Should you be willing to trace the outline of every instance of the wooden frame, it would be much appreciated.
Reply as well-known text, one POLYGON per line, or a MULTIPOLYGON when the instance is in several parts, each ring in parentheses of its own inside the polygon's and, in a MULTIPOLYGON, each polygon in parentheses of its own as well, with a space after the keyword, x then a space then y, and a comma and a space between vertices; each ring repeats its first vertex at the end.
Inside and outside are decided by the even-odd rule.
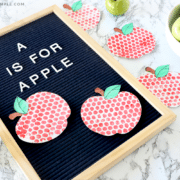
MULTIPOLYGON (((74 178, 74 180, 91 180, 96 178, 106 171, 112 167, 121 160, 127 156, 162 130, 169 125, 175 120, 176 116, 173 112, 164 105, 134 77, 107 52, 96 42, 82 29, 65 14, 59 7, 55 5, 24 19, 19 21, 0 30, 0 36, 1 36, 16 29, 40 18, 53 12, 64 22, 80 37, 100 56, 119 74, 137 91, 159 112, 162 116, 154 122, 127 141, 114 150, 94 164, 90 167, 74 178)), ((22 169, 26 176, 31 180, 36 180, 40 179, 36 172, 27 159, 4 124, 0 118, 0 136, 14 158, 22 169)))

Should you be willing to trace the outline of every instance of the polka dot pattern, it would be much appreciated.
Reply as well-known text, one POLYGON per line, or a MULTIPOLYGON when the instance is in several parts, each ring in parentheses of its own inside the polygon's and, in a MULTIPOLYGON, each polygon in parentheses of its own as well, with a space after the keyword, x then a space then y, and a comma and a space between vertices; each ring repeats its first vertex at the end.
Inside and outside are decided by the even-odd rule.
POLYGON ((118 133, 119 134, 125 134, 129 132, 136 126, 140 119, 141 115, 141 111, 142 111, 140 102, 136 96, 128 92, 123 91, 125 92, 120 92, 115 98, 107 100, 102 96, 98 96, 92 97, 86 100, 82 106, 81 111, 81 116, 83 121, 87 127, 93 131, 102 135, 109 136, 111 136, 118 133))
POLYGON ((71 10, 65 12, 70 18, 71 16, 71 19, 79 25, 81 25, 79 26, 85 30, 85 31, 93 28, 99 23, 100 17, 100 13, 98 9, 92 6, 88 5, 83 5, 83 7, 79 10, 74 12, 71 10))
POLYGON ((147 72, 146 74, 139 77, 138 80, 148 89, 159 99, 160 99, 162 103, 169 107, 176 107, 180 105, 180 73, 169 72, 165 77, 160 78, 156 78, 155 75, 151 74, 147 72))
POLYGON ((115 35, 108 39, 108 46, 111 52, 112 53, 120 57, 122 57, 134 59, 140 58, 142 56, 151 52, 155 47, 155 39, 150 31, 149 33, 148 31, 138 27, 134 28, 133 27, 133 31, 131 34, 125 35, 121 34, 115 35))
POLYGON ((49 141, 55 138, 61 134, 65 129, 67 126, 67 119, 70 115, 71 111, 69 107, 69 106, 64 99, 57 95, 53 93, 47 92, 39 92, 29 97, 26 101, 29 105, 29 109, 27 114, 22 115, 16 126, 16 133, 20 139, 26 142, 33 143, 41 143, 49 141))

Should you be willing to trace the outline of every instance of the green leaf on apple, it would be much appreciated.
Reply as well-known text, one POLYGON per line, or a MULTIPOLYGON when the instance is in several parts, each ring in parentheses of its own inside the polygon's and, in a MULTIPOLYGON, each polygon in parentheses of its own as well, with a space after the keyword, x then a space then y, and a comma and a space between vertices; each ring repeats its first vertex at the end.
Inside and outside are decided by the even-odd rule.
POLYGON ((110 99, 115 98, 118 94, 120 90, 121 86, 122 85, 114 85, 112 86, 111 86, 105 89, 104 96, 105 99, 110 99))
POLYGON ((80 1, 82 0, 78 1, 74 3, 73 3, 72 7, 71 7, 74 12, 78 10, 82 7, 82 2, 80 1))
POLYGON ((19 97, 18 96, 15 100, 14 104, 14 108, 16 112, 23 114, 27 114, 28 112, 29 106, 27 102, 19 97))
POLYGON ((155 76, 158 78, 163 77, 167 75, 169 71, 169 65, 162 65, 164 66, 160 66, 156 68, 155 72, 155 76))
POLYGON ((122 31, 124 35, 128 35, 128 34, 132 33, 133 29, 133 23, 128 23, 130 24, 127 24, 122 27, 122 31))

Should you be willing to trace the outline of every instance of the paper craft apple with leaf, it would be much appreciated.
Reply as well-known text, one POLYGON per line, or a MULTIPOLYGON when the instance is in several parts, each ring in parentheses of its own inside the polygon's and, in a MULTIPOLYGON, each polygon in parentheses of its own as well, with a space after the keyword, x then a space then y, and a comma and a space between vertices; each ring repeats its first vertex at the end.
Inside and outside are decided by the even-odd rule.
POLYGON ((100 94, 102 96, 97 96, 91 97, 84 102, 81 109, 81 116, 84 123, 89 129, 93 131, 102 135, 109 136, 111 136, 115 134, 125 134, 129 132, 136 126, 140 119, 141 115, 141 111, 142 111, 140 102, 136 96, 129 92, 124 91, 120 92, 119 93, 121 85, 114 85, 107 88, 106 87, 105 93, 102 89, 98 88, 95 89, 95 92, 100 94))
POLYGON ((170 72, 169 71, 169 65, 164 65, 156 68, 156 70, 151 69, 153 68, 148 67, 144 70, 146 70, 146 74, 139 77, 138 80, 148 89, 159 99, 160 99, 162 103, 163 103, 167 106, 172 107, 176 107, 180 105, 180 73, 170 72))
POLYGON ((69 10, 64 13, 66 14, 75 22, 82 28, 85 30, 88 30, 93 28, 99 23, 100 17, 100 13, 98 9, 94 7, 89 5, 82 5, 82 3, 81 1, 77 1, 70 7, 69 5, 65 4, 62 6, 66 9, 68 9, 69 10))
POLYGON ((121 28, 123 29, 115 28, 114 29, 115 32, 119 32, 119 34, 113 36, 108 39, 108 46, 111 52, 112 53, 120 57, 135 59, 139 58, 144 55, 152 52, 155 47, 155 39, 152 34, 152 33, 144 29, 138 27, 134 28, 133 27, 133 23, 129 23, 131 24, 127 24, 121 28))
POLYGON ((21 117, 18 122, 15 129, 17 134, 20 139, 26 142, 31 143, 43 143, 51 140, 57 137, 64 131, 67 126, 67 119, 70 115, 71 111, 69 106, 65 100, 61 97, 60 96, 53 93, 47 92, 39 92, 29 97, 26 101, 18 97, 15 99, 14 106, 16 113, 11 114, 9 117, 12 120, 19 116, 21 117))

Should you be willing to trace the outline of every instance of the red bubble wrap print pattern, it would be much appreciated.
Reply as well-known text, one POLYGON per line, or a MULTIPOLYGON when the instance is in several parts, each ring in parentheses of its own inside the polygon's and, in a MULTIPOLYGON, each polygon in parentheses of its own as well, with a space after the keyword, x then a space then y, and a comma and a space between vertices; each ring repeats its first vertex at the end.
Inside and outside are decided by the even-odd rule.
POLYGON ((23 114, 17 124, 15 130, 16 128, 16 133, 21 140, 30 143, 43 143, 51 140, 57 137, 64 131, 67 126, 67 119, 70 115, 71 111, 69 106, 65 100, 61 97, 60 96, 53 93, 47 92, 39 92, 29 97, 26 101, 29 105, 29 110, 27 114, 23 114))
POLYGON ((109 136, 111 136, 115 134, 125 134, 129 132, 136 126, 140 119, 141 115, 141 111, 142 111, 140 102, 136 96, 128 92, 123 91, 118 94, 119 95, 112 99, 106 99, 102 96, 95 96, 90 98, 86 100, 82 106, 81 111, 81 116, 83 121, 87 127, 93 131, 102 135, 109 136))
POLYGON ((77 11, 73 12, 72 10, 69 10, 65 12, 71 19, 79 25, 81 25, 79 26, 85 30, 85 31, 93 28, 99 23, 100 17, 100 13, 98 9, 90 5, 83 5, 81 9, 77 11))
POLYGON ((112 37, 108 39, 108 46, 111 52, 112 53, 120 57, 135 59, 139 58, 144 55, 152 52, 155 47, 155 39, 152 34, 152 33, 144 29, 137 27, 135 28, 133 28, 133 32, 127 35, 120 34, 112 36, 112 37))
POLYGON ((153 74, 147 72, 146 74, 139 77, 138 80, 148 89, 159 99, 160 99, 163 104, 169 107, 176 107, 180 105, 180 73, 170 72, 164 77, 160 78, 155 78, 157 77, 153 74))

